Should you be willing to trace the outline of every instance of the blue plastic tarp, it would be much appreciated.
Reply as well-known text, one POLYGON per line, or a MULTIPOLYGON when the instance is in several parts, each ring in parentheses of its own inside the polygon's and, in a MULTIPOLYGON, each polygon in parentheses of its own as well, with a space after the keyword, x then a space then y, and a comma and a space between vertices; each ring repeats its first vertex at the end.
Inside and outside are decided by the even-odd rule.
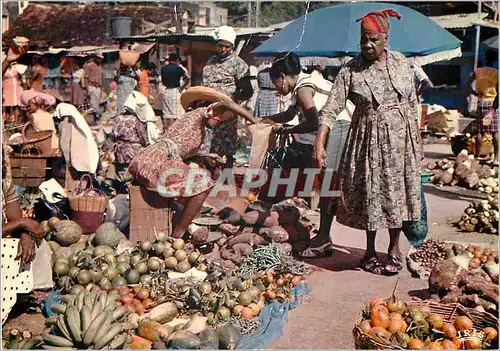
POLYGON ((288 311, 297 307, 300 302, 300 299, 311 291, 311 287, 304 283, 303 283, 296 286, 292 291, 294 298, 294 302, 287 300, 266 305, 261 311, 259 315, 260 322, 260 326, 257 332, 251 335, 243 336, 237 346, 238 349, 264 349, 282 336, 284 327, 287 321, 288 311))
POLYGON ((389 8, 396 10, 401 16, 401 20, 390 17, 389 48, 402 53, 407 56, 424 56, 456 49, 461 46, 461 41, 428 17, 410 8, 398 4, 364 2, 343 4, 316 10, 308 14, 305 23, 304 35, 298 46, 299 40, 302 34, 306 15, 302 16, 288 25, 253 51, 256 55, 265 56, 273 56, 280 52, 293 51, 299 56, 341 57, 346 56, 354 56, 359 55, 360 23, 355 21, 372 11, 378 11, 389 8))

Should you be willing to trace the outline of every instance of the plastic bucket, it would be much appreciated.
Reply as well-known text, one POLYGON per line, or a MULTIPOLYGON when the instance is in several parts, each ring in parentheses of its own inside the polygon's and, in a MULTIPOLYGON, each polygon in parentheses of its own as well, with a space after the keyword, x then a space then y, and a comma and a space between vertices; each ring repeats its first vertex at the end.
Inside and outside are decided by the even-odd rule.
POLYGON ((112 37, 118 38, 123 37, 127 37, 131 36, 131 27, 132 19, 129 17, 116 17, 110 19, 112 37))

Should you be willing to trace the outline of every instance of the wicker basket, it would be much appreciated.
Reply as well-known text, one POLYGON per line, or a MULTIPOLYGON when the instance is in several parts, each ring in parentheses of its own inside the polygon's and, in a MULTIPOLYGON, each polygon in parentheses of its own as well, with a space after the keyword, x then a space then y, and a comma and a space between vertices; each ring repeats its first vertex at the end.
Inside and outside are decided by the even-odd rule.
POLYGON ((130 67, 135 65, 139 59, 141 53, 129 50, 121 50, 119 53, 120 58, 120 62, 124 65, 130 67))
MULTIPOLYGON (((486 312, 481 312, 465 307, 458 303, 450 304, 443 304, 430 301, 409 301, 406 305, 421 307, 426 306, 430 308, 431 313, 435 313, 441 316, 445 322, 453 323, 458 316, 464 315, 469 317, 473 322, 475 328, 482 329, 486 327, 492 327, 498 330, 498 318, 491 314, 486 312)), ((363 312, 356 314, 355 323, 353 331, 353 335, 356 349, 368 349, 370 350, 393 349, 399 350, 406 349, 400 346, 385 344, 375 340, 370 336, 362 332, 358 325, 364 320, 363 312)))
POLYGON ((103 222, 108 203, 108 198, 106 194, 100 190, 93 188, 91 175, 86 174, 81 177, 79 184, 75 190, 76 191, 70 192, 68 197, 71 210, 71 219, 80 225, 84 234, 93 233, 103 222), (84 179, 88 180, 86 188, 82 190, 81 185, 84 179))
POLYGON ((26 133, 27 128, 32 124, 30 123, 23 126, 22 132, 22 136, 13 140, 10 140, 6 143, 13 148, 13 153, 16 154, 29 155, 46 156, 50 156, 53 154, 52 145, 52 139, 53 131, 50 130, 26 133))

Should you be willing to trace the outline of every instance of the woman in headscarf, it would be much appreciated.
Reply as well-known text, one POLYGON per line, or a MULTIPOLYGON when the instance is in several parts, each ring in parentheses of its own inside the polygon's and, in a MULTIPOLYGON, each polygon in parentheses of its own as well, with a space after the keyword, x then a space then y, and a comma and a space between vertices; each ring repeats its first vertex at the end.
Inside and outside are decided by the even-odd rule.
POLYGON ((121 64, 119 69, 116 74, 115 79, 118 85, 117 94, 117 104, 116 102, 117 114, 122 113, 125 102, 128 98, 137 85, 139 80, 139 76, 136 70, 132 67, 121 64))
MULTIPOLYGON (((241 103, 251 98, 253 94, 253 89, 249 75, 249 68, 245 61, 237 55, 235 51, 236 35, 234 28, 227 26, 221 26, 214 31, 213 35, 217 41, 218 53, 210 58, 203 69, 203 85, 210 88, 216 89, 230 96, 235 101, 241 103)), ((237 123, 237 118, 232 118, 216 126, 213 131, 208 131, 206 139, 205 146, 212 153, 227 157, 227 167, 232 169, 238 142, 237 123)))
POLYGON ((356 107, 352 117, 351 129, 346 148, 340 168, 340 181, 341 200, 337 215, 338 222, 349 227, 366 231, 367 241, 367 250, 360 266, 363 270, 377 274, 390 275, 397 274, 403 267, 399 242, 403 221, 418 221, 421 215, 420 178, 421 144, 418 125, 417 100, 412 70, 408 61, 402 54, 387 49, 389 26, 388 17, 401 17, 393 9, 377 12, 372 12, 359 19, 361 26, 360 55, 353 59, 342 68, 335 81, 327 103, 321 113, 322 124, 315 143, 315 157, 319 163, 324 159, 326 137, 340 113, 345 108, 348 98, 356 107), (391 241, 388 248, 388 263, 380 263, 375 251, 375 239, 377 230, 388 228, 391 241))
POLYGON ((59 139, 53 118, 53 114, 49 110, 55 107, 56 103, 56 98, 51 95, 37 91, 33 89, 24 91, 21 95, 21 101, 27 114, 28 118, 31 122, 31 125, 35 131, 42 131, 49 130, 53 131, 51 146, 53 150, 57 150, 59 147, 59 139))
POLYGON ((115 140, 115 145, 114 149, 116 158, 116 172, 122 177, 125 173, 130 163, 137 154, 149 145, 155 142, 160 132, 155 124, 157 119, 152 108, 149 103, 147 97, 137 91, 133 91, 129 96, 124 105, 123 113, 116 118, 113 130, 113 136, 115 140))
POLYGON ((187 160, 199 154, 205 135, 205 127, 212 128, 222 121, 235 115, 239 115, 252 124, 257 121, 244 108, 232 101, 228 96, 213 89, 202 87, 192 87, 182 94, 181 101, 184 109, 188 111, 180 119, 176 120, 166 132, 162 139, 137 154, 130 164, 129 171, 135 182, 150 190, 155 191, 168 198, 178 198, 180 203, 185 206, 179 222, 173 230, 172 237, 183 237, 189 225, 198 213, 214 184, 209 172, 200 170, 196 172, 187 164, 187 160))

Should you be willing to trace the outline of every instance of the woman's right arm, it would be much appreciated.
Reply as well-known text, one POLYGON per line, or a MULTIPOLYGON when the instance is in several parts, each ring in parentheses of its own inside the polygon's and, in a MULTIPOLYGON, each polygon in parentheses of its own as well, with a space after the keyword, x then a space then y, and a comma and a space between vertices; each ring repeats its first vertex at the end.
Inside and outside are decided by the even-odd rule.
POLYGON ((326 156, 325 149, 326 141, 329 131, 333 128, 333 124, 337 117, 345 108, 350 88, 350 72, 349 67, 343 67, 336 78, 334 82, 327 101, 323 108, 321 109, 319 117, 320 122, 320 126, 317 133, 314 148, 313 157, 318 166, 322 166, 326 156))

